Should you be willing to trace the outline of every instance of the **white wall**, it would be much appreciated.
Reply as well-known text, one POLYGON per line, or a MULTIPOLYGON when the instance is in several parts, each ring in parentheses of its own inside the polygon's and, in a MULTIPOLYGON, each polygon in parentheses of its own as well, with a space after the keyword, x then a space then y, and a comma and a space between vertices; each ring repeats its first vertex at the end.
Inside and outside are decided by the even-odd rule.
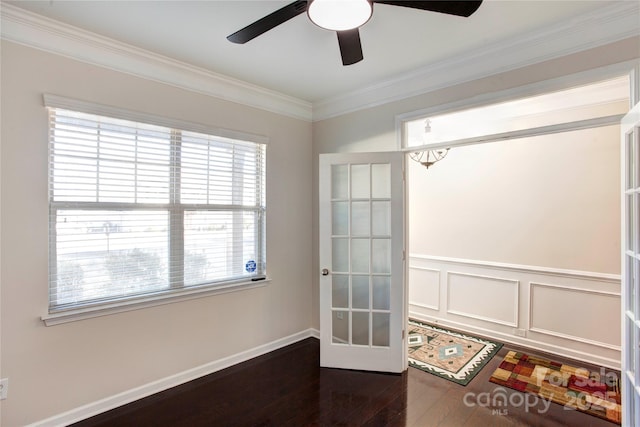
MULTIPOLYGON (((379 151, 397 149, 395 122, 397 116, 421 110, 431 110, 439 106, 456 104, 460 106, 469 105, 495 92, 511 90, 525 86, 639 58, 640 42, 639 38, 631 38, 604 46, 432 92, 315 123, 313 131, 314 165, 314 187, 317 188, 317 158, 320 153, 379 151)), ((579 342, 582 338, 571 325, 563 330, 562 317, 550 316, 545 319, 556 323, 557 331, 543 332, 550 326, 539 322, 541 311, 528 309, 520 295, 533 295, 532 300, 554 288, 547 286, 549 276, 538 272, 533 277, 511 274, 519 268, 509 269, 509 274, 487 272, 482 266, 468 265, 463 262, 454 271, 493 278, 492 296, 504 296, 504 306, 489 313, 479 312, 457 317, 457 322, 449 321, 449 325, 495 337, 500 340, 524 343, 519 335, 530 333, 525 344, 532 347, 555 352, 565 348, 573 349, 572 357, 581 357, 594 348, 601 349, 598 362, 614 365, 619 357, 619 336, 615 330, 604 342, 599 328, 595 333, 594 347, 585 347, 579 342), (517 331, 525 326, 524 319, 529 319, 527 325, 540 332, 517 331), (492 317, 488 322, 478 318, 492 317), (543 286, 531 286, 539 281, 543 286)), ((550 282, 566 288, 583 288, 587 282, 586 294, 578 297, 582 303, 593 304, 600 296, 608 302, 604 306, 607 313, 603 321, 615 319, 614 327, 619 328, 619 303, 611 302, 619 297, 619 282, 616 278, 616 255, 600 256, 598 250, 584 246, 583 236, 575 233, 570 237, 578 239, 560 248, 565 252, 572 246, 580 245, 579 250, 589 255, 576 262, 558 259, 542 242, 537 246, 535 262, 563 268, 607 273, 588 275, 561 275, 550 282)), ((455 300, 450 302, 448 293, 427 292, 424 298, 433 298, 442 304, 427 300, 423 305, 431 305, 432 309, 410 305, 411 314, 426 320, 441 321, 445 318, 439 310, 459 313, 467 309, 466 301, 455 298, 469 281, 458 282, 451 294, 455 300), (449 300, 452 310, 445 304, 449 300)), ((429 260, 414 258, 411 262, 425 269, 438 272, 431 275, 436 290, 449 285, 448 275, 450 266, 436 267, 429 260)), ((466 249, 456 241, 448 241, 447 256, 456 258, 456 249, 473 251, 472 258, 482 254, 484 241, 480 239, 466 249)), ((504 259, 493 259, 504 263, 522 262, 506 242, 499 250, 504 259)), ((571 221, 564 218, 550 221, 545 215, 539 215, 539 219, 548 223, 547 234, 571 221)), ((448 215, 470 215, 474 210, 483 208, 475 198, 476 205, 448 215)), ((317 250, 317 196, 314 200, 314 250, 317 250)), ((491 227, 486 227, 477 234, 495 244, 491 227)), ((602 239, 602 244, 613 250, 620 231, 613 233, 613 239, 602 239)), ((613 220, 597 232, 608 236, 617 226, 613 220)), ((558 295, 562 302, 569 304, 573 294, 564 292, 558 295)), ((317 307, 318 281, 317 274, 314 278, 314 307, 317 307)), ((554 163, 554 168, 570 170, 571 164, 554 163)), ((522 208, 518 205, 511 207, 511 213, 522 215, 522 208)), ((463 186, 467 181, 466 176, 458 176, 457 185, 463 186)), ((314 270, 318 272, 317 251, 314 255, 314 270)), ((585 206, 577 206, 570 215, 576 215, 585 206)), ((464 238, 462 230, 454 230, 456 237, 464 238)), ((615 156, 609 144, 606 156, 615 156)), ((432 170, 446 166, 447 158, 432 170)), ((314 325, 318 322, 317 310, 314 314, 314 325)), ((555 202, 562 196, 554 192, 555 202)), ((457 154, 453 150, 449 155, 454 159, 457 154)), ((445 215, 451 204, 439 214, 445 215)), ((546 179, 541 171, 541 179, 544 183, 546 179)), ((603 183, 595 183, 597 190, 603 183)), ((415 226, 412 219, 408 227, 415 226)), ((599 221, 597 215, 590 219, 599 221)), ((590 170, 582 171, 590 176, 590 170)), ((474 241, 465 238, 464 242, 474 241)))
POLYGON ((413 161, 408 163, 409 185, 409 218, 411 229, 409 252, 413 255, 426 255, 616 274, 620 272, 620 137, 619 125, 590 129, 450 149, 446 158, 428 169, 413 161))
POLYGON ((2 99, 1 220, 2 238, 1 375, 10 379, 9 399, 2 401, 2 426, 20 426, 62 413, 274 341, 308 329, 312 323, 309 307, 311 299, 311 165, 311 124, 90 65, 7 42, 2 42, 2 99), (151 114, 267 136, 269 140, 267 155, 267 240, 268 274, 274 280, 264 287, 170 304, 48 327, 39 318, 47 312, 47 216, 47 113, 41 100, 44 92, 151 114))
POLYGON ((428 169, 414 162, 409 163, 409 218, 410 228, 409 316, 491 336, 495 338, 595 363, 620 368, 620 259, 620 126, 611 126, 456 148, 452 149, 446 158, 428 169))

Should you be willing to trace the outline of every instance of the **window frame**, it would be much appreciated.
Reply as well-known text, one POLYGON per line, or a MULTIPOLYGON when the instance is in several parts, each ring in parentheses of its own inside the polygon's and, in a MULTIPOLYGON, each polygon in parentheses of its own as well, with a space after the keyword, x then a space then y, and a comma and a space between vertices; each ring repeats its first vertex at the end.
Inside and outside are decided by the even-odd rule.
MULTIPOLYGON (((226 280, 214 280, 204 284, 175 286, 171 282, 168 289, 161 292, 107 298, 87 301, 67 306, 52 307, 50 293, 48 298, 49 304, 48 313, 41 318, 47 326, 116 313, 225 293, 265 286, 270 282, 265 268, 264 275, 226 280)), ((44 107, 61 109, 158 126, 172 129, 171 144, 174 143, 175 131, 190 132, 264 145, 265 155, 268 147, 268 138, 264 136, 224 129, 127 110, 49 94, 43 94, 44 107)), ((266 159, 263 172, 264 200, 259 220, 263 225, 256 230, 256 239, 264 256, 264 260, 266 265, 266 221, 264 215, 266 211, 266 159)), ((154 208, 167 210, 168 215, 174 215, 175 207, 183 213, 198 205, 186 203, 175 204, 171 196, 168 204, 157 204, 154 208)), ((49 258, 53 266, 57 258, 55 238, 49 241, 49 258)), ((51 209, 60 209, 67 202, 54 202, 50 200, 48 216, 51 222, 51 209)), ((172 251, 174 246, 175 234, 167 230, 169 242, 167 250, 172 251)), ((145 209, 145 204, 124 204, 129 209, 145 209)), ((47 288, 50 292, 50 282, 47 280, 47 288)), ((184 230, 179 238, 184 240, 184 230)), ((114 209, 119 203, 113 203, 114 209)), ((174 181, 175 176, 169 180, 174 181)))

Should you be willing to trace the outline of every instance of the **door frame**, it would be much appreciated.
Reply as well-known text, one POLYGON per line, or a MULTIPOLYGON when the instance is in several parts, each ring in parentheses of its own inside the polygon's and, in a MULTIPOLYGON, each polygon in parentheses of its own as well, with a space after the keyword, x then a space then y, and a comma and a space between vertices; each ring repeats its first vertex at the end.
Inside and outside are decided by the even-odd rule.
POLYGON ((640 289, 638 275, 640 275, 640 262, 636 259, 640 251, 640 224, 637 217, 640 210, 639 195, 632 192, 639 187, 640 173, 638 173, 640 156, 640 102, 637 102, 621 122, 621 274, 622 352, 621 357, 622 417, 623 422, 629 423, 630 419, 640 420, 640 354, 638 338, 640 328, 638 324, 640 316, 640 289), (630 210, 635 218, 629 217, 630 210), (633 235, 629 235, 629 230, 633 231, 633 235), (630 170, 632 164, 635 169, 630 170), (633 155, 633 161, 629 160, 633 155))
MULTIPOLYGON (((530 96, 534 96, 609 79, 628 75, 630 86, 630 100, 632 106, 640 101, 640 63, 636 60, 630 60, 534 83, 500 91, 492 92, 468 99, 461 100, 396 115, 396 125, 397 149, 409 153, 422 149, 435 149, 450 148, 501 141, 509 138, 530 136, 603 126, 615 124, 619 125, 624 114, 616 115, 603 118, 550 126, 544 126, 536 128, 529 134, 520 131, 510 132, 429 145, 429 147, 418 147, 406 148, 405 143, 406 133, 405 122, 472 108, 480 107, 518 99, 530 96)), ((621 232, 624 237, 627 232, 624 220, 621 224, 621 232)), ((626 342, 622 342, 622 349, 619 361, 623 360, 626 342)), ((407 197, 406 203, 407 215, 409 211, 408 205, 412 201, 407 197)), ((407 275, 407 295, 411 285, 407 275)), ((407 229, 411 226, 408 216, 406 221, 407 229)), ((619 276, 624 280, 623 269, 619 276)), ((410 258, 409 248, 407 248, 407 258, 410 258)), ((406 183, 407 192, 411 183, 406 183)), ((637 410, 640 414, 640 402, 637 410)), ((407 240, 410 234, 407 230, 407 240)), ((624 309, 621 317, 624 319, 624 309)), ((409 261, 406 268, 409 269, 409 261)))

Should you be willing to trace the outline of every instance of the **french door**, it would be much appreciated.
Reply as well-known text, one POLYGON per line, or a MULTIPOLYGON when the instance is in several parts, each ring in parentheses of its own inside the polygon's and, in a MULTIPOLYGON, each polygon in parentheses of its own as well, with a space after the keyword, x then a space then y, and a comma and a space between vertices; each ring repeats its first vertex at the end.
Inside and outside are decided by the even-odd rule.
POLYGON ((623 416, 622 425, 637 425, 640 420, 640 104, 638 104, 622 119, 622 144, 623 198, 622 272, 623 284, 622 297, 623 327, 622 386, 622 402, 623 416))
POLYGON ((403 372, 407 365, 404 335, 406 320, 404 246, 404 204, 403 153, 384 153, 324 154, 320 156, 319 180, 320 286, 320 310, 321 366, 325 367, 390 372, 403 372))

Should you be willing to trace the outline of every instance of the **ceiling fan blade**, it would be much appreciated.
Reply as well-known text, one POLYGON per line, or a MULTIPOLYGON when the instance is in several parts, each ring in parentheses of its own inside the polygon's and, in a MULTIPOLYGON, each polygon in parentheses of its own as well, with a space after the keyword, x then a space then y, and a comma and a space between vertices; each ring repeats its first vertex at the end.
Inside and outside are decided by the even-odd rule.
POLYGON ((343 65, 351 65, 362 60, 363 56, 359 32, 358 28, 342 31, 336 31, 337 35, 342 59, 343 65))
POLYGON ((480 6, 483 0, 471 1, 450 1, 446 0, 434 1, 401 1, 373 0, 374 3, 378 3, 399 6, 437 12, 459 16, 468 17, 476 11, 480 6))
POLYGON ((236 43, 243 44, 264 33, 285 22, 306 11, 308 0, 299 0, 285 6, 249 25, 228 36, 227 39, 232 42, 236 43))

